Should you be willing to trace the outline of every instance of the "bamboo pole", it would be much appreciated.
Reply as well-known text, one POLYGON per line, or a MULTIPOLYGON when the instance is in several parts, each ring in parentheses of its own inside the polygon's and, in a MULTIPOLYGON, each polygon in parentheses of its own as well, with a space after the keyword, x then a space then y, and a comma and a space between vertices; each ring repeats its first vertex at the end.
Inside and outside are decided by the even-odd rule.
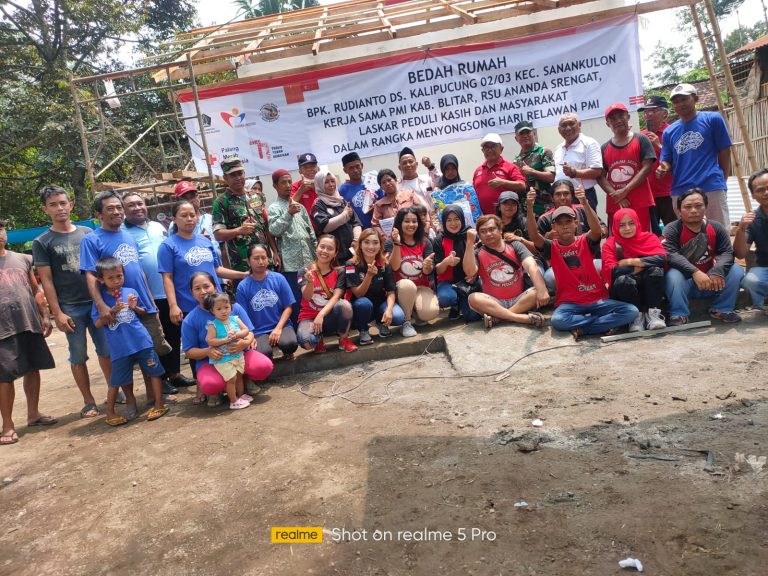
POLYGON ((211 162, 205 131, 205 127, 203 122, 197 83, 192 62, 191 54, 187 52, 187 63, 189 71, 189 78, 194 100, 196 114, 200 131, 201 140, 204 156, 206 160, 206 164, 208 171, 210 184, 215 198, 217 196, 216 187, 216 183, 211 162))
POLYGON ((76 122, 80 133, 81 143, 83 148, 84 162, 91 186, 91 193, 95 195, 96 187, 96 181, 94 176, 92 163, 89 150, 87 137, 84 124, 81 113, 80 102, 77 92, 77 88, 74 77, 70 74, 69 83, 74 105, 76 122))
POLYGON ((741 105, 727 58, 716 16, 712 4, 712 0, 704 0, 704 2, 710 21, 715 41, 717 46, 734 109, 742 135, 750 167, 753 172, 759 169, 756 161, 753 147, 748 132, 741 105))
MULTIPOLYGON (((700 19, 696 10, 696 4, 690 6, 692 18, 695 25, 707 68, 709 73, 712 86, 717 102, 719 110, 724 119, 726 119, 724 102, 723 101, 712 60, 708 50, 700 19)), ((736 175, 743 202, 746 210, 751 212, 751 202, 749 196, 743 177, 742 167, 735 147, 731 145, 730 150, 733 168, 736 175)), ((727 180, 728 175, 724 174, 727 180)))

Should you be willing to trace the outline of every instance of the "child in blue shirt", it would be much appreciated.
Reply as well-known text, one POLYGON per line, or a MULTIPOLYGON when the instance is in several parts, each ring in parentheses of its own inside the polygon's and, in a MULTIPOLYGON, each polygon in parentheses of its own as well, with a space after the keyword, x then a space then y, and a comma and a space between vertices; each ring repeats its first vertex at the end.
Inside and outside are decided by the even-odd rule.
POLYGON ((165 372, 154 349, 152 339, 139 317, 147 313, 146 306, 135 289, 124 287, 125 277, 122 263, 115 257, 102 257, 96 263, 96 275, 101 286, 101 295, 106 305, 110 307, 110 319, 101 318, 95 302, 92 308, 92 317, 97 328, 106 326, 105 334, 109 345, 112 371, 108 392, 106 412, 106 423, 111 426, 120 426, 137 417, 138 410, 133 390, 133 366, 137 361, 144 373, 150 378, 154 399, 154 406, 147 415, 147 420, 154 420, 166 414, 168 410, 163 401, 161 377, 165 372), (125 415, 117 415, 115 411, 115 402, 120 388, 125 393, 127 407, 125 415))
POLYGON ((244 383, 243 379, 244 365, 244 353, 229 354, 227 345, 241 339, 247 337, 250 331, 237 315, 231 315, 232 306, 228 295, 220 292, 206 296, 203 302, 205 309, 214 315, 214 319, 208 321, 207 336, 206 340, 209 346, 218 348, 224 356, 217 360, 212 359, 211 363, 223 378, 226 384, 226 390, 230 403, 230 409, 235 410, 247 408, 253 400, 251 396, 244 393, 244 383))

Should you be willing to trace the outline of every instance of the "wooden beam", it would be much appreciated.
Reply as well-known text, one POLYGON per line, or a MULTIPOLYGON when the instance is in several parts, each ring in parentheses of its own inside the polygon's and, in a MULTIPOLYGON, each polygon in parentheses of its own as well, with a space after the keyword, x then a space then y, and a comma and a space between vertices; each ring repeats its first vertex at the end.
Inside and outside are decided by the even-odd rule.
POLYGON ((473 24, 477 22, 477 16, 473 15, 458 7, 450 3, 446 0, 437 0, 450 11, 457 15, 465 22, 473 24))
POLYGON ((388 32, 390 38, 394 39, 397 35, 397 31, 386 16, 382 8, 384 3, 380 2, 377 5, 377 14, 382 24, 388 32))
POLYGON ((604 336, 599 339, 604 343, 640 338, 645 338, 659 336, 671 333, 694 329, 707 327, 711 326, 711 321, 705 321, 695 322, 678 326, 672 326, 657 330, 645 330, 638 332, 633 332, 608 336, 604 336))
POLYGON ((320 41, 324 28, 324 24, 326 19, 328 15, 328 8, 324 7, 323 13, 318 22, 317 27, 314 38, 314 42, 312 46, 312 52, 315 56, 319 53, 320 49, 320 41))

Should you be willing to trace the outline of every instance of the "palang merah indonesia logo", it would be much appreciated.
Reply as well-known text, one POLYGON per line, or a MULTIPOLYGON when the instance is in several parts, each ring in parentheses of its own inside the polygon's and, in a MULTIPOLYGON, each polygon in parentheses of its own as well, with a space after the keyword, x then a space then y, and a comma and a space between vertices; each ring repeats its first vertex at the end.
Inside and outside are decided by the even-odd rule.
POLYGON ((269 103, 263 105, 260 109, 260 114, 262 119, 266 122, 272 122, 276 121, 279 117, 279 110, 277 106, 273 103, 269 103))
POLYGON ((244 124, 246 115, 243 111, 241 114, 237 108, 232 108, 231 113, 227 112, 220 112, 221 117, 227 125, 233 128, 238 127, 244 124))

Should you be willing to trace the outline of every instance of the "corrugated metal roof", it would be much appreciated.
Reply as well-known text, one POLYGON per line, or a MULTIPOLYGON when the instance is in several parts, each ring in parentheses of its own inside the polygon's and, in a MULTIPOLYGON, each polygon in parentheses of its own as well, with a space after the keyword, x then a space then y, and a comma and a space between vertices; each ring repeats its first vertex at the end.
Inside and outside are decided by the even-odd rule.
POLYGON ((728 54, 728 57, 732 57, 744 53, 753 51, 768 44, 768 34, 762 37, 755 40, 728 54))

